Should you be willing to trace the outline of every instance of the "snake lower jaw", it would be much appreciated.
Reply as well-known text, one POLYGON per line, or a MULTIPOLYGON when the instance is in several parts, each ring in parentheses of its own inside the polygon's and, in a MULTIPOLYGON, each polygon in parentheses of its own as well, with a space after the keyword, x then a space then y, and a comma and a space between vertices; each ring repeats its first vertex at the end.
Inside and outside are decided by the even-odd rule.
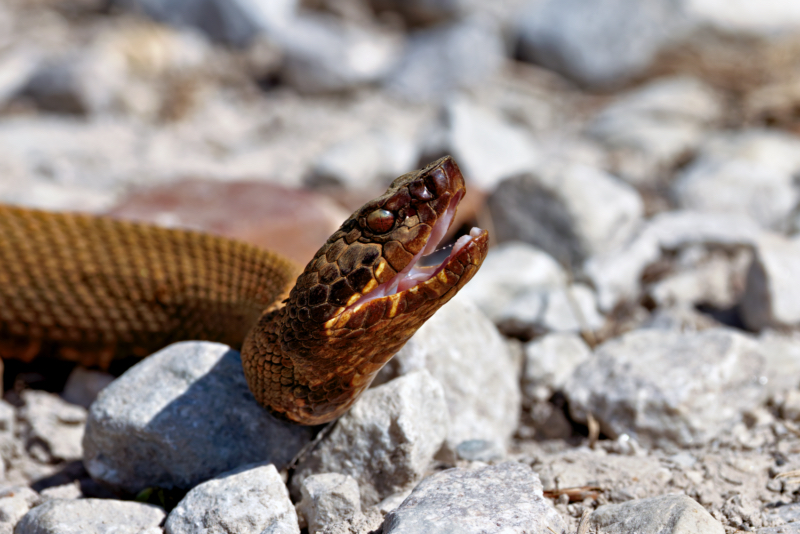
POLYGON ((415 264, 404 279, 400 281, 397 287, 397 292, 408 290, 432 278, 437 275, 448 266, 462 249, 469 244, 475 239, 482 238, 488 239, 488 232, 474 226, 467 235, 462 236, 453 244, 452 249, 447 258, 437 265, 425 266, 420 267, 415 264))

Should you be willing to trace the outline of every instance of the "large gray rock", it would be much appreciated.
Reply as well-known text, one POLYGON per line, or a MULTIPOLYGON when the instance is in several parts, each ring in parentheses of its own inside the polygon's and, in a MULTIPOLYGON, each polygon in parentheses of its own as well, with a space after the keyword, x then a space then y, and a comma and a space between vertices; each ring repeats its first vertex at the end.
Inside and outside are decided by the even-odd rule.
POLYGON ((778 235, 765 234, 756 242, 755 255, 748 271, 745 292, 742 298, 740 307, 743 320, 748 327, 754 330, 758 330, 769 327, 792 327, 800 324, 800 287, 797 282, 800 272, 800 239, 788 239, 778 235))
POLYGON ((467 534, 557 533, 562 534, 566 533, 566 526, 559 515, 542 495, 542 487, 538 477, 527 465, 511 462, 471 470, 459 468, 446 470, 428 478, 418 485, 400 507, 387 515, 383 529, 384 534, 443 534, 457 532, 467 534))
POLYGON ((308 93, 339 91, 379 80, 388 73, 399 57, 402 49, 402 37, 390 31, 348 24, 334 18, 317 15, 306 14, 292 20, 290 24, 282 26, 269 34, 270 38, 283 50, 284 60, 281 72, 284 80, 300 91, 308 93))
POLYGON ((532 2, 519 19, 520 53, 523 58, 560 72, 585 84, 603 87, 616 86, 648 67, 660 49, 683 31, 683 23, 675 3, 668 0, 648 0, 633 2, 626 0, 544 0, 532 2))
POLYGON ((194 487, 170 513, 165 524, 165 534, 202 534, 210 532, 235 532, 241 534, 300 534, 296 512, 284 483, 274 464, 264 465, 248 465, 218 476, 194 487))
POLYGON ((457 90, 480 85, 496 73, 504 63, 505 50, 502 36, 497 26, 477 17, 418 31, 410 35, 404 55, 386 80, 386 88, 394 94, 412 101, 448 101, 457 90))
POLYGON ((158 534, 162 532, 160 525, 166 515, 161 508, 154 505, 108 499, 83 499, 71 500, 53 499, 34 508, 23 517, 17 525, 14 532, 18 534, 158 534))
POLYGON ((732 247, 753 245, 762 231, 749 217, 716 213, 701 213, 690 211, 675 211, 660 214, 649 220, 628 242, 613 250, 589 258, 584 265, 584 270, 591 280, 597 292, 600 309, 606 311, 611 309, 621 300, 634 300, 639 298, 641 277, 646 267, 660 259, 664 252, 676 251, 693 245, 732 247))
POLYGON ((598 421, 603 432, 613 438, 626 434, 647 446, 682 447, 704 444, 730 429, 741 420, 744 411, 757 407, 767 397, 767 390, 757 377, 764 376, 765 364, 756 341, 733 330, 719 329, 682 333, 651 329, 631 332, 607 342, 598 347, 590 360, 577 368, 564 390, 569 401, 571 414, 578 421, 585 422, 590 414, 598 421))
POLYGON ((641 223, 643 212, 643 203, 638 193, 632 187, 599 169, 579 164, 554 163, 539 170, 534 174, 525 174, 502 182, 489 198, 489 206, 493 219, 496 238, 499 242, 517 240, 534 244, 549 253, 564 265, 579 266, 587 257, 612 250, 626 241, 641 223))
POLYGON ((44 391, 26 390, 21 394, 25 405, 20 412, 27 449, 41 461, 72 461, 81 459, 83 455, 82 443, 87 416, 85 408, 67 403, 56 395, 44 391))
POLYGON ((398 378, 384 385, 368 390, 347 414, 339 419, 330 435, 298 464, 291 482, 292 495, 299 496, 302 482, 311 475, 330 472, 350 475, 358 482, 362 504, 366 506, 373 505, 392 494, 412 488, 423 477, 446 437, 449 420, 444 393, 440 384, 426 371, 422 370, 398 378))
POLYGON ((387 365, 382 380, 424 368, 442 384, 449 413, 450 426, 447 435, 447 445, 452 451, 461 441, 478 439, 495 441, 503 448, 516 429, 520 410, 519 366, 509 347, 490 320, 472 303, 456 298, 437 311, 387 365))
POLYGON ((621 177, 632 183, 653 185, 676 165, 680 159, 693 150, 701 143, 709 127, 720 121, 723 109, 720 97, 708 86, 693 78, 677 77, 656 80, 642 87, 621 95, 594 118, 588 127, 588 133, 603 143, 613 153, 611 160, 621 177))
POLYGON ((723 534, 725 530, 720 522, 715 519, 699 504, 687 495, 676 494, 629 501, 624 503, 603 505, 593 512, 590 517, 591 528, 610 534, 627 534, 633 532, 640 534, 723 534))
POLYGON ((800 198, 794 184, 794 177, 800 169, 800 137, 785 133, 753 130, 719 135, 709 140, 701 149, 698 158, 681 173, 673 183, 672 191, 680 206, 685 209, 747 215, 766 228, 783 229, 788 228, 790 216, 800 198))
POLYGON ((375 507, 368 509, 366 514, 362 512, 358 483, 351 476, 335 473, 324 473, 307 477, 303 482, 301 489, 302 500, 297 506, 298 513, 305 518, 309 533, 315 533, 319 532, 329 534, 351 532, 369 532, 379 529, 384 519, 375 507))
POLYGON ((247 463, 271 462, 282 468, 311 439, 310 428, 278 421, 256 402, 249 390, 242 370, 239 353, 222 344, 205 342, 184 342, 171 345, 138 363, 100 393, 90 410, 84 440, 84 464, 92 477, 116 489, 134 493, 150 486, 190 488, 203 481, 247 463))

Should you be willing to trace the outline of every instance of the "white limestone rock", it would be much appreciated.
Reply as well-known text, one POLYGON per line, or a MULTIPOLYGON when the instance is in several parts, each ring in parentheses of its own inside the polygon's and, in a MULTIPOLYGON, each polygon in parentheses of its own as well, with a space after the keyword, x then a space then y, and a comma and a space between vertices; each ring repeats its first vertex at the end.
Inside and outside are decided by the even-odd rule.
POLYGON ((589 413, 598 421, 603 432, 614 439, 625 434, 646 446, 683 447, 707 443, 742 420, 742 412, 755 408, 767 397, 768 391, 758 377, 765 375, 765 363, 756 341, 733 330, 720 328, 694 332, 676 332, 652 329, 633 331, 600 345, 591 359, 578 367, 564 388, 573 418, 578 421, 586 421, 589 413))
POLYGON ((800 387, 800 347, 800 332, 779 332, 771 330, 764 330, 758 338, 760 350, 765 359, 766 371, 759 379, 765 383, 773 398, 800 387))
POLYGON ((538 477, 529 466, 513 462, 508 462, 497 465, 471 469, 456 468, 440 472, 424 480, 398 508, 387 514, 383 532, 387 534, 443 534, 457 532, 465 534, 520 534, 534 532, 566 534, 566 525, 547 499, 542 496, 542 487, 538 477))
POLYGON ((444 392, 441 385, 425 369, 398 378, 364 393, 351 410, 341 417, 328 437, 299 463, 291 482, 292 493, 298 498, 303 481, 311 475, 323 473, 339 473, 349 475, 357 481, 361 494, 361 505, 370 506, 395 493, 412 488, 423 477, 447 436, 449 420, 444 392))
POLYGON ((220 475, 196 486, 186 495, 170 513, 165 524, 165 534, 202 534, 210 532, 235 532, 239 534, 300 534, 297 515, 281 476, 272 464, 250 464, 220 475))

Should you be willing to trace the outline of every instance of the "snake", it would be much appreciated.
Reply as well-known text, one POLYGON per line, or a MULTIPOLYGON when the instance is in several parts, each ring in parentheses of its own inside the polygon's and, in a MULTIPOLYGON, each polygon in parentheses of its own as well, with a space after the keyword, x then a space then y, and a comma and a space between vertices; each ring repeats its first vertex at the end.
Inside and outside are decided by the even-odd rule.
POLYGON ((488 252, 488 232, 477 227, 457 239, 448 255, 439 265, 421 266, 421 258, 434 253, 453 222, 459 203, 466 193, 464 177, 452 157, 447 156, 395 179, 383 194, 363 205, 347 218, 303 268, 275 253, 243 242, 203 233, 76 213, 57 213, 0 204, 0 357, 28 361, 46 355, 104 369, 123 356, 144 357, 172 343, 187 340, 217 341, 240 351, 244 374, 254 398, 277 418, 308 426, 329 422, 343 415, 369 386, 380 369, 439 308, 451 299, 476 274, 488 252))

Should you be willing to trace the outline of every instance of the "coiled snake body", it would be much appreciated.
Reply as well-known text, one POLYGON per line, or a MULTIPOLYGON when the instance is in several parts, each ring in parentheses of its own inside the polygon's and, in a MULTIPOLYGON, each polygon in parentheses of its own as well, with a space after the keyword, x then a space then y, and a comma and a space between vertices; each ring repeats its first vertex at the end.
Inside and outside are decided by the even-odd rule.
POLYGON ((424 322, 474 276, 487 253, 488 233, 477 228, 458 240, 448 258, 438 266, 419 268, 418 259, 434 251, 452 221, 458 203, 465 193, 464 180, 453 158, 445 157, 420 170, 398 177, 384 194, 366 204, 349 217, 303 269, 276 254, 239 242, 195 232, 168 229, 89 216, 62 214, 0 206, 0 357, 28 360, 45 351, 87 365, 106 367, 118 354, 146 355, 174 341, 196 339, 219 341, 241 349, 245 375, 254 397, 277 416, 302 424, 318 424, 333 420, 346 411, 371 382, 377 372, 424 322))

